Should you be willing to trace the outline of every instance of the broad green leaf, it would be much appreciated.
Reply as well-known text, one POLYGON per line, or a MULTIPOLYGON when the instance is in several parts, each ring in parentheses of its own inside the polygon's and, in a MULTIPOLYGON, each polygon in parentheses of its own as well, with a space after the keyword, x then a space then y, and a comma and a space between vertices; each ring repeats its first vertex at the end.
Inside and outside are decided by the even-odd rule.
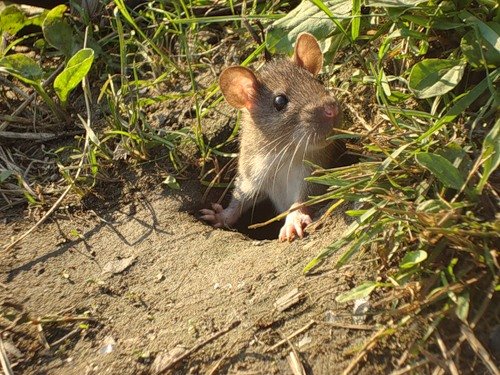
POLYGON ((413 267, 417 264, 422 262, 426 259, 428 255, 426 251, 420 250, 415 250, 417 251, 413 251, 406 253, 402 260, 400 264, 400 268, 404 269, 408 269, 413 267))
POLYGON ((343 303, 351 300, 360 299, 369 296, 377 287, 382 284, 375 282, 371 281, 367 281, 347 292, 341 294, 334 299, 338 302, 343 303))
POLYGON ((442 156, 453 164, 459 171, 462 176, 465 180, 473 167, 473 163, 471 159, 461 146, 454 142, 449 144, 444 148, 437 150, 435 154, 442 156))
POLYGON ((24 54, 18 53, 20 54, 12 54, 0 59, 0 72, 4 71, 14 76, 24 82, 33 85, 33 84, 38 85, 43 77, 44 72, 36 62, 36 61, 24 54))
POLYGON ((64 105, 66 104, 69 93, 80 83, 90 70, 94 57, 94 51, 88 47, 77 52, 68 62, 65 68, 54 80, 54 88, 59 98, 64 105))
POLYGON ((451 90, 459 83, 462 78, 466 64, 462 61, 454 60, 430 59, 426 59, 414 65, 411 71, 409 79, 409 87, 417 97, 423 99, 445 94, 451 90))
POLYGON ((460 190, 464 184, 464 180, 460 174, 458 170, 453 164, 443 157, 439 155, 425 152, 421 152, 416 155, 416 159, 418 163, 428 170, 446 187, 455 189, 460 190))
POLYGON ((490 176, 499 166, 500 162, 500 119, 498 119, 493 127, 484 139, 483 144, 481 158, 482 160, 486 160, 483 163, 482 175, 480 180, 476 189, 480 193, 484 187, 490 176))
MULTIPOLYGON (((293 50, 293 44, 301 32, 308 32, 314 35, 317 39, 321 41, 328 37, 337 27, 333 21, 320 9, 316 5, 309 1, 304 1, 286 16, 274 22, 271 26, 266 37, 266 43, 270 52, 275 53, 277 52, 286 54, 290 54, 293 50)), ((322 2, 334 16, 343 17, 349 16, 352 8, 352 2, 340 0, 322 2)))
MULTIPOLYGON (((485 67, 494 68, 500 66, 500 50, 496 49, 493 45, 480 34, 479 35, 479 41, 475 30, 471 30, 463 36, 460 45, 462 52, 469 63, 476 68, 481 68, 485 67)), ((500 25, 496 22, 488 22, 487 24, 491 30, 500 35, 500 25)))
POLYGON ((71 56, 74 44, 74 40, 72 28, 70 26, 63 18, 64 13, 67 9, 67 5, 59 5, 48 12, 48 13, 42 25, 43 34, 48 43, 63 53, 67 57, 71 56))
POLYGON ((15 5, 11 5, 4 8, 0 13, 0 33, 5 32, 9 33, 10 35, 14 35, 25 26, 26 22, 26 17, 24 12, 15 5))

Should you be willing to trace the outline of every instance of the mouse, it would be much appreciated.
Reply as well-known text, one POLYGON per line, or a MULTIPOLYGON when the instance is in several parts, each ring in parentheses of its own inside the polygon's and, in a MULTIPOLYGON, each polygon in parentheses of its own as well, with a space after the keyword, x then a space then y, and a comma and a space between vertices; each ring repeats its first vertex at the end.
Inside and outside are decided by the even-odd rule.
POLYGON ((232 106, 242 111, 239 139, 240 145, 237 172, 231 199, 226 208, 215 202, 210 208, 201 209, 201 219, 217 228, 231 228, 245 211, 268 197, 280 214, 289 210, 278 236, 279 241, 292 241, 296 238, 303 238, 306 226, 312 223, 311 209, 302 205, 315 190, 315 185, 304 181, 313 171, 311 164, 326 167, 331 166, 337 156, 334 143, 326 138, 341 125, 342 115, 340 104, 317 78, 323 66, 323 56, 318 42, 314 36, 308 33, 302 33, 297 37, 292 58, 278 58, 265 63, 258 71, 239 66, 228 67, 220 73, 219 82, 224 99, 232 106))

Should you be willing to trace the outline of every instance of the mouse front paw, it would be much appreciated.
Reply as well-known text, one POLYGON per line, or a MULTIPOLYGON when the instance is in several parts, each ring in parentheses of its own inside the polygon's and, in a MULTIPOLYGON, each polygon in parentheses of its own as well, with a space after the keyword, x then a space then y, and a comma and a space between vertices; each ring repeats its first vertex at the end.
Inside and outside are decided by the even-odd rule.
POLYGON ((220 228, 224 227, 229 228, 235 221, 233 217, 232 213, 228 208, 224 209, 220 204, 214 203, 212 205, 212 209, 201 209, 200 212, 203 215, 199 218, 205 221, 211 225, 216 228, 220 228))
POLYGON ((280 242, 289 241, 289 242, 293 241, 296 236, 303 239, 304 233, 304 228, 312 222, 310 215, 298 210, 289 213, 286 217, 285 224, 280 230, 279 239, 280 242))
POLYGON ((218 228, 225 226, 223 213, 224 211, 223 207, 219 204, 215 203, 212 204, 212 209, 201 209, 200 212, 203 215, 199 218, 204 221, 205 221, 215 227, 218 228))

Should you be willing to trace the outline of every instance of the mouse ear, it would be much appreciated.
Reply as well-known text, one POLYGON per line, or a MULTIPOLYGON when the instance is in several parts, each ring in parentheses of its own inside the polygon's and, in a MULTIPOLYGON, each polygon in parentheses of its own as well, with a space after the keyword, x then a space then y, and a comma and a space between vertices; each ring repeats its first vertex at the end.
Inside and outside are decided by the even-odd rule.
POLYGON ((323 56, 321 50, 317 41, 315 37, 308 33, 301 33, 298 37, 296 42, 295 47, 293 58, 294 63, 310 72, 314 75, 318 74, 321 70, 323 63, 323 56))
POLYGON ((250 109, 253 105, 258 87, 258 82, 256 77, 250 69, 242 67, 237 66, 233 67, 229 67, 222 72, 219 79, 220 88, 227 102, 232 106, 239 109, 244 108, 250 109))

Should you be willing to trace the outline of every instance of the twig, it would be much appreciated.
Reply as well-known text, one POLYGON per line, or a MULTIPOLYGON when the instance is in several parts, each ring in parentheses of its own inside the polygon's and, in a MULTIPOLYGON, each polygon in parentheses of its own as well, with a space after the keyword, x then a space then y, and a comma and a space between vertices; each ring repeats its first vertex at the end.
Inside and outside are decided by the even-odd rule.
POLYGON ((0 363, 1 361, 3 371, 5 375, 14 375, 6 352, 2 338, 0 336, 0 363))
POLYGON ((44 333, 42 324, 39 324, 35 327, 37 327, 37 331, 41 342, 45 348, 49 350, 50 348, 50 346, 46 338, 44 333))
POLYGON ((0 138, 13 139, 23 139, 41 141, 46 141, 51 140, 62 137, 68 136, 72 136, 82 134, 82 130, 77 130, 70 132, 61 132, 57 134, 53 133, 46 133, 42 132, 36 133, 16 132, 4 131, 0 131, 0 138))
POLYGON ((351 374, 353 369, 354 369, 367 353, 371 349, 374 347, 378 339, 383 336, 388 334, 387 332, 387 328, 384 327, 375 333, 363 346, 356 357, 354 358, 348 366, 342 373, 342 375, 347 375, 351 374))
POLYGON ((0 114, 0 120, 2 121, 16 123, 26 125, 32 125, 32 121, 23 117, 17 116, 6 115, 0 114))
POLYGON ((218 369, 223 361, 227 358, 231 351, 236 345, 238 341, 235 341, 225 353, 217 362, 207 373, 206 375, 212 375, 216 374, 218 369))
POLYGON ((63 342, 68 339, 80 332, 80 328, 76 328, 61 338, 57 340, 51 344, 52 347, 56 347, 63 342))
POLYGON ((14 139, 35 140, 50 140, 55 138, 59 135, 57 135, 53 133, 42 133, 44 132, 36 133, 25 133, 6 131, 0 131, 0 138, 14 139))
POLYGON ((9 88, 20 96, 24 97, 26 99, 30 96, 25 92, 20 89, 11 81, 5 78, 0 76, 0 82, 4 85, 9 87, 9 88))
POLYGON ((296 336, 306 331, 316 324, 317 322, 313 320, 311 320, 311 321, 301 328, 277 343, 271 347, 265 350, 265 352, 269 352, 274 350, 282 345, 287 343, 287 342, 296 336))
MULTIPOLYGON (((20 114, 36 97, 38 93, 33 93, 25 100, 12 114, 12 116, 16 116, 20 114)), ((57 67, 57 69, 42 83, 42 87, 45 87, 49 85, 64 68, 65 64, 63 63, 57 67)), ((4 121, 0 126, 0 131, 4 130, 8 125, 8 122, 4 121)))
POLYGON ((30 323, 34 324, 65 323, 72 322, 89 321, 94 322, 98 321, 94 318, 85 316, 79 316, 61 317, 55 316, 57 317, 50 316, 46 316, 48 317, 44 317, 36 319, 32 319, 30 323))
POLYGON ((347 324, 343 323, 331 322, 318 321, 317 323, 326 325, 338 328, 352 329, 355 330, 375 330, 376 328, 375 326, 356 324, 347 324))
POLYGON ((157 372, 157 374, 161 374, 165 372, 172 367, 193 353, 199 350, 208 344, 220 337, 226 334, 241 324, 241 321, 237 320, 232 322, 229 326, 222 330, 210 336, 206 339, 200 342, 190 349, 188 350, 178 357, 174 359, 157 372))

